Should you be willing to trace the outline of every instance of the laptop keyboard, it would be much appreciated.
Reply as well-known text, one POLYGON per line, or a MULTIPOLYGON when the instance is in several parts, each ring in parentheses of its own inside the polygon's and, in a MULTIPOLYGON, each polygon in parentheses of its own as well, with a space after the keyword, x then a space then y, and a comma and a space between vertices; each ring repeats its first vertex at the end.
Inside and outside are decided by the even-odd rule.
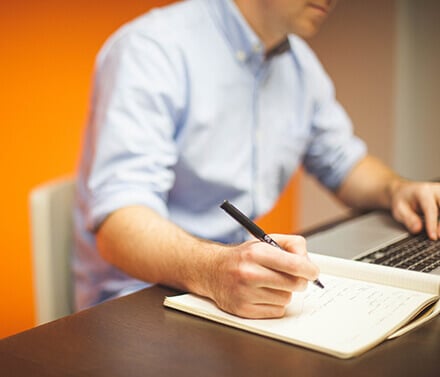
POLYGON ((377 264, 422 272, 429 272, 440 266, 440 241, 431 241, 424 232, 416 236, 412 235, 398 242, 380 249, 358 258, 356 260, 364 262, 377 264))

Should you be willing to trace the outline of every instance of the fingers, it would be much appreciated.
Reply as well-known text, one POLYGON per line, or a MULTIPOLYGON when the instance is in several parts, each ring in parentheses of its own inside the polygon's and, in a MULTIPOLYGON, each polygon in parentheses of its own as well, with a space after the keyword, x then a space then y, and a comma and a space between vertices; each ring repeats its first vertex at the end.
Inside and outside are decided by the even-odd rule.
POLYGON ((295 235, 274 234, 270 236, 285 250, 289 252, 304 256, 307 255, 306 242, 305 238, 301 236, 295 235))
POLYGON ((288 305, 292 301, 296 299, 295 295, 290 293, 284 292, 284 297, 275 291, 274 292, 272 300, 267 300, 267 297, 262 298, 261 302, 255 302, 243 301, 232 306, 228 307, 220 307, 226 311, 244 318, 260 319, 261 318, 278 318, 284 316, 288 305))
POLYGON ((249 308, 243 307, 243 309, 238 311, 236 314, 237 315, 244 318, 257 319, 261 319, 280 318, 284 316, 286 312, 287 306, 280 306, 269 304, 256 304, 254 305, 249 305, 249 308))
POLYGON ((236 307, 232 309, 228 309, 227 307, 221 307, 221 309, 232 314, 245 318, 254 319, 280 318, 285 315, 286 310, 286 306, 279 305, 265 304, 258 304, 244 303, 244 305, 236 307))
MULTIPOLYGON (((438 216, 437 225, 437 239, 440 239, 440 215, 438 216)), ((437 207, 440 208, 440 193, 437 198, 437 207)))
POLYGON ((393 212, 394 218, 398 221, 404 224, 408 230, 412 233, 416 234, 422 231, 423 227, 423 223, 422 218, 418 215, 416 211, 414 211, 408 203, 402 201, 398 206, 393 212))
POLYGON ((308 281, 316 279, 315 274, 318 268, 312 264, 309 259, 303 256, 298 256, 262 243, 257 241, 250 249, 242 253, 240 262, 237 267, 232 278, 241 284, 256 288, 269 288, 275 290, 290 292, 304 290, 307 286, 308 281), (307 272, 310 268, 311 272, 307 272))
POLYGON ((420 201, 420 205, 425 217, 425 225, 426 231, 429 237, 434 240, 438 240, 438 206, 437 199, 433 193, 428 192, 427 194, 421 197, 420 201))
POLYGON ((255 305, 266 305, 283 306, 287 306, 291 301, 292 296, 292 292, 285 291, 281 291, 269 288, 262 288, 257 291, 252 303, 255 305))
POLYGON ((226 283, 230 286, 222 294, 215 299, 219 307, 226 311, 245 318, 266 318, 281 317, 284 313, 292 298, 292 291, 301 291, 305 289, 307 285, 306 279, 288 277, 287 275, 271 271, 261 266, 257 266, 253 265, 241 270, 238 279, 230 278, 226 283), (270 285, 276 287, 271 289, 270 285))
POLYGON ((393 216, 399 221, 403 223, 412 233, 419 233, 425 227, 427 234, 431 239, 436 240, 440 238, 439 210, 440 204, 440 184, 436 183, 410 182, 402 186, 394 195, 392 207, 393 216))
POLYGON ((290 277, 297 277, 313 281, 319 276, 319 270, 317 266, 311 262, 307 255, 305 237, 297 236, 273 235, 273 237, 280 246, 283 247, 283 250, 261 243, 256 247, 252 256, 256 263, 271 270, 283 273, 290 277))

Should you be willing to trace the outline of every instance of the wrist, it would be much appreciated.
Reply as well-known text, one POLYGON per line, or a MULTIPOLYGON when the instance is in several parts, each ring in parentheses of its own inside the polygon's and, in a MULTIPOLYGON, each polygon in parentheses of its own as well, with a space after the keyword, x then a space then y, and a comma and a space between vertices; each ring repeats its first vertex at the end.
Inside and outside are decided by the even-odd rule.
POLYGON ((384 207, 391 210, 392 206, 393 200, 396 195, 396 194, 404 184, 405 184, 406 180, 398 176, 392 176, 388 181, 385 188, 385 194, 384 207))
POLYGON ((198 246, 201 252, 199 255, 200 257, 197 262, 192 274, 192 278, 188 282, 188 290, 194 293, 213 299, 218 286, 221 281, 220 275, 220 271, 223 265, 228 252, 230 252, 228 246, 218 243, 202 240, 198 246))

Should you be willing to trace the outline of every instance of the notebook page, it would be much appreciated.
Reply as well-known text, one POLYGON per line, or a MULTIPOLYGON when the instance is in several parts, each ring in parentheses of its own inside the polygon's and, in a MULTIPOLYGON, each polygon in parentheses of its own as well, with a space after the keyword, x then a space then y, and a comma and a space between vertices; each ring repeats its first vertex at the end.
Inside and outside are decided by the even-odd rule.
POLYGON ((299 295, 301 299, 296 299, 295 294, 284 318, 274 319, 252 320, 234 316, 221 311, 212 301, 189 294, 166 298, 165 305, 232 326, 292 343, 312 348, 344 358, 355 355, 369 348, 382 341, 418 312, 423 305, 435 299, 435 295, 388 286, 322 274, 322 279, 326 284, 326 289, 318 289, 310 283, 306 292, 299 295))
MULTIPOLYGON (((413 271, 372 264, 334 257, 311 253, 309 253, 311 260, 318 265, 322 272, 345 277, 373 282, 398 287, 436 294, 440 295, 440 276, 413 271)), ((325 281, 321 282, 325 285, 325 281)))
POLYGON ((430 320, 436 316, 439 315, 440 311, 440 301, 437 301, 430 310, 429 310, 421 316, 414 320, 409 323, 403 327, 399 329, 389 336, 388 339, 393 339, 405 334, 419 326, 424 323, 430 320))

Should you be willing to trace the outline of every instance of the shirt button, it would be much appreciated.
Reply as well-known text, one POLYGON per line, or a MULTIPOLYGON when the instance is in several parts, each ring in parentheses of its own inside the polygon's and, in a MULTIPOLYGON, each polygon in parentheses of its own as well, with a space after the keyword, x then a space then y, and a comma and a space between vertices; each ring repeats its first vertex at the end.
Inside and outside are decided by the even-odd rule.
POLYGON ((236 52, 236 57, 240 62, 244 62, 246 58, 246 55, 244 51, 240 50, 236 52))
POLYGON ((253 51, 257 53, 261 52, 262 48, 261 44, 255 44, 253 47, 253 51))

